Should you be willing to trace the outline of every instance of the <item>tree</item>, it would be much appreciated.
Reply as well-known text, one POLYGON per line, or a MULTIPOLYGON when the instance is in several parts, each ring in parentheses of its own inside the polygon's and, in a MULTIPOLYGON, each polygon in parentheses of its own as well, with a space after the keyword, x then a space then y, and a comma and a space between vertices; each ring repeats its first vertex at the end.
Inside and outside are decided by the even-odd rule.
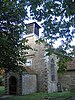
MULTIPOLYGON (((24 38, 22 38, 23 32, 25 32, 25 27, 24 20, 27 19, 27 4, 26 0, 0 0, 0 68, 3 68, 8 71, 13 70, 19 70, 18 62, 25 62, 25 54, 26 54, 25 50, 30 48, 29 47, 29 46, 26 45, 27 40, 24 38)), ((20 67, 21 69, 21 66, 20 67)))
POLYGON ((59 65, 61 68, 59 69, 62 69, 61 65, 62 67, 63 65, 66 69, 66 64, 64 62, 66 62, 70 60, 69 58, 75 56, 74 47, 75 46, 71 45, 71 43, 75 35, 75 1, 73 0, 36 0, 38 1, 34 0, 29 0, 31 14, 32 18, 38 20, 38 21, 42 21, 42 25, 44 29, 44 31, 43 31, 45 39, 49 41, 48 46, 49 44, 49 48, 47 49, 48 53, 48 55, 52 53, 53 53, 57 54, 60 58, 59 65), (54 42, 58 40, 60 38, 61 40, 61 45, 56 49, 53 48, 53 46, 54 42), (63 60, 64 58, 64 61, 63 60))
MULTIPOLYGON (((17 67, 17 69, 20 68, 16 66, 18 66, 18 61, 20 62, 24 62, 25 60, 25 53, 26 55, 25 49, 29 49, 30 47, 26 45, 27 40, 22 38, 22 36, 26 29, 25 27, 24 20, 28 18, 27 15, 27 9, 29 5, 30 7, 30 12, 33 17, 34 18, 39 21, 41 21, 43 20, 42 26, 44 27, 44 36, 46 40, 49 40, 49 44, 48 42, 49 47, 47 51, 48 51, 48 54, 51 54, 51 51, 56 54, 62 57, 63 60, 63 55, 67 57, 68 56, 72 55, 72 52, 69 53, 65 52, 69 49, 73 48, 74 47, 70 44, 74 36, 75 30, 74 31, 75 25, 75 5, 75 1, 69 0, 49 0, 0 0, 0 68, 5 68, 5 70, 15 70, 17 67), (60 37, 62 42, 62 43, 60 47, 56 49, 53 48, 53 43, 59 39, 60 37), (70 32, 70 27, 72 27, 72 32, 70 32)), ((70 50, 73 51, 73 50, 74 49, 70 50)), ((74 53, 73 54, 74 56, 74 53)))

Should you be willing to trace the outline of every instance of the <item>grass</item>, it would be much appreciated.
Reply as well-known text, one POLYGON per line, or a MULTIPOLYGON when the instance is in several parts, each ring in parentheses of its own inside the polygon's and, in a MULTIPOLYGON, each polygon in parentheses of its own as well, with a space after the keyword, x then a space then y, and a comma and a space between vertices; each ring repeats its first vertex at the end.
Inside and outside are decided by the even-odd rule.
MULTIPOLYGON (((62 100, 65 100, 65 98, 71 97, 70 96, 75 96, 75 93, 71 93, 72 92, 66 91, 66 92, 55 92, 55 93, 32 93, 33 94, 23 95, 23 96, 18 96, 19 95, 11 96, 12 97, 0 98, 0 100, 41 100, 40 98, 44 98, 44 97, 47 98, 47 97, 50 97, 51 98, 51 100, 58 100, 58 99, 53 99, 57 97, 61 97, 61 98, 64 98, 62 100)), ((0 87, 0 95, 4 93, 4 87, 0 87)), ((43 100, 43 99, 42 100, 43 100)))

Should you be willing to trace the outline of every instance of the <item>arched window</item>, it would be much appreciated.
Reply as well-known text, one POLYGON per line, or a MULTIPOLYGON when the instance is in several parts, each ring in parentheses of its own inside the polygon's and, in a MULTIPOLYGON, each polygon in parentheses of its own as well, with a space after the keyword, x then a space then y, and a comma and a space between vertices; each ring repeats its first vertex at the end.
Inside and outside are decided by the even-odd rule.
POLYGON ((53 59, 51 59, 51 81, 55 81, 55 64, 53 59))

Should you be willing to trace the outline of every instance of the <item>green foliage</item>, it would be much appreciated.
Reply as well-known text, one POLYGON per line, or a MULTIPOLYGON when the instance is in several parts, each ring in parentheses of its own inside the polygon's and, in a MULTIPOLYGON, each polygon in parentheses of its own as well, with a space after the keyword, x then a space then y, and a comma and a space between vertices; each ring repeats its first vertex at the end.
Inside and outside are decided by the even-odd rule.
POLYGON ((43 33, 46 41, 47 40, 49 41, 48 46, 51 46, 47 49, 48 55, 49 55, 53 53, 57 54, 57 56, 61 57, 62 55, 62 59, 60 58, 61 61, 59 61, 59 65, 61 64, 61 67, 59 67, 63 69, 61 70, 65 70, 66 68, 65 64, 62 64, 63 63, 68 59, 65 57, 70 57, 68 58, 75 56, 74 48, 75 47, 71 45, 71 43, 75 35, 74 36, 75 32, 75 0, 74 1, 72 0, 37 0, 37 2, 36 2, 33 0, 29 0, 30 4, 31 16, 32 14, 33 19, 35 19, 39 21, 42 21, 42 25, 44 29, 43 33), (57 50, 53 49, 53 44, 59 39, 61 39, 61 46, 56 49, 57 50), (69 29, 72 28, 72 30, 69 29), (67 52, 68 51, 70 52, 67 52))
POLYGON ((62 46, 67 49, 71 42, 74 36, 75 30, 73 29, 71 33, 70 31, 70 27, 71 27, 75 28, 75 8, 72 7, 75 7, 75 0, 73 3, 72 0, 69 0, 69 2, 66 0, 58 0, 60 1, 54 0, 44 0, 46 1, 41 0, 37 0, 37 2, 33 1, 35 0, 30 0, 31 14, 32 15, 33 13, 33 18, 34 18, 39 21, 42 21, 43 20, 42 26, 44 27, 44 33, 43 31, 45 38, 46 39, 50 41, 49 44, 50 45, 54 45, 52 44, 60 38, 61 38, 61 41, 65 42, 61 44, 63 45, 62 46))
MULTIPOLYGON (((62 49, 61 54, 63 55, 63 53, 62 51, 66 51, 65 52, 71 48, 75 47, 70 45, 72 44, 70 44, 73 39, 75 31, 75 0, 73 3, 72 0, 67 1, 67 0, 32 0, 1 0, 0 3, 0 66, 1 68, 5 68, 5 70, 15 70, 17 67, 17 71, 18 69, 19 71, 18 62, 25 62, 25 54, 28 53, 24 51, 27 49, 30 49, 30 47, 26 45, 27 40, 22 38, 24 32, 26 31, 24 21, 26 19, 28 19, 27 14, 27 9, 29 5, 30 7, 30 12, 33 18, 39 21, 43 21, 42 25, 44 29, 44 34, 45 40, 49 40, 49 43, 50 49, 48 49, 49 53, 53 51, 54 54, 54 52, 56 53, 54 49, 53 48, 53 43, 59 39, 60 37, 61 39, 61 49, 62 49), (70 26, 71 27, 73 28, 71 32, 70 30, 70 26)), ((56 50, 59 56, 60 50, 59 48, 58 50, 56 50), (59 50, 59 53, 58 52, 58 51, 59 50)), ((72 57, 74 54, 74 53, 70 53, 72 57)), ((73 49, 70 51, 73 52, 73 49)), ((65 54, 67 54, 66 52, 65 54)))
POLYGON ((19 62, 23 62, 24 60, 24 63, 26 58, 25 57, 26 52, 24 50, 31 48, 25 44, 27 41, 26 39, 22 37, 23 35, 23 31, 24 33, 26 29, 25 28, 24 20, 27 19, 27 4, 26 0, 22 1, 24 0, 0 0, 0 68, 3 68, 8 71, 11 70, 19 70, 18 63, 19 62))
POLYGON ((2 76, 0 76, 0 86, 3 86, 4 84, 4 77, 2 76))
POLYGON ((0 86, 0 96, 4 94, 5 92, 5 87, 4 86, 0 86))
POLYGON ((59 68, 58 71, 60 73, 64 73, 67 69, 67 64, 70 60, 71 62, 71 58, 70 58, 67 56, 61 56, 58 63, 59 68))
POLYGON ((70 86, 70 91, 71 93, 75 93, 75 86, 73 85, 70 86))

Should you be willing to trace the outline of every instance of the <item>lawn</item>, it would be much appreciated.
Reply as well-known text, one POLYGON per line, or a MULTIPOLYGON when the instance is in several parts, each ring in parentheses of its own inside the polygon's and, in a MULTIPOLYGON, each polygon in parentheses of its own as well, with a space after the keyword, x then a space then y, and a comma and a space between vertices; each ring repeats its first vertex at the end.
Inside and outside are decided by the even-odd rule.
MULTIPOLYGON (((48 100, 66 100, 64 99, 67 98, 71 96, 75 96, 75 93, 72 93, 68 91, 67 92, 63 92, 51 93, 34 93, 22 96, 15 95, 15 96, 8 97, 4 98, 0 98, 0 100, 44 100, 43 98, 52 98, 48 100), (56 98, 57 99, 55 99, 55 98, 56 98), (60 99, 61 98, 63 99, 60 99)), ((2 95, 4 92, 4 87, 0 87, 0 94, 2 95)), ((48 99, 45 99, 46 100, 48 99)), ((75 99, 74 98, 74 100, 75 100, 75 99)))

